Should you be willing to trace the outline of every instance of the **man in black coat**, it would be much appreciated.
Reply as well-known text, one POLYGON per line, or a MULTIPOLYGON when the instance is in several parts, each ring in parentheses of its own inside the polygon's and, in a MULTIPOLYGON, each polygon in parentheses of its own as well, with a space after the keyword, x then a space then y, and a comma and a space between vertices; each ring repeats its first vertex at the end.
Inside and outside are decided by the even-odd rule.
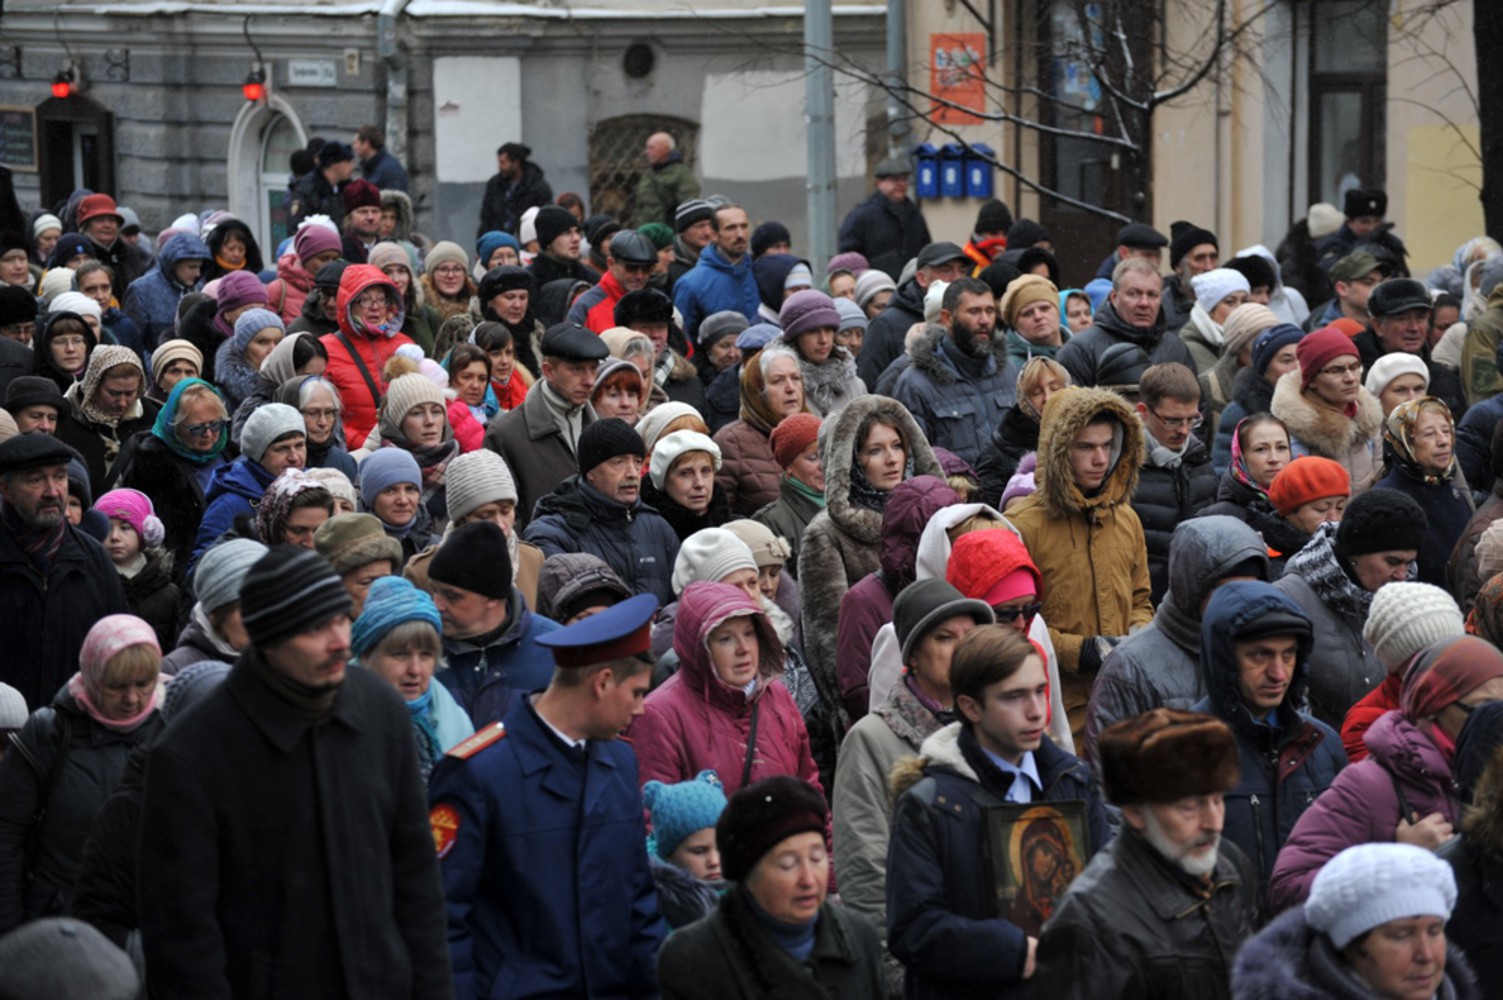
POLYGON ((523 143, 507 142, 497 149, 498 172, 487 182, 481 209, 477 237, 489 231, 502 231, 516 235, 519 229, 521 217, 529 208, 550 205, 553 201, 553 192, 544 175, 544 171, 530 160, 532 150, 523 143))
POLYGON ((1429 372, 1427 394, 1439 398, 1448 405, 1455 420, 1459 421, 1466 411, 1467 406, 1459 375, 1455 369, 1439 364, 1432 359, 1429 341, 1429 330, 1433 307, 1428 291, 1422 282, 1411 278, 1395 277, 1379 282, 1368 295, 1367 308, 1371 320, 1367 328, 1353 338, 1365 372, 1383 355, 1399 352, 1414 354, 1422 360, 1429 372))
POLYGON ((1091 387, 1099 385, 1098 368, 1107 349, 1118 343, 1131 343, 1143 349, 1152 364, 1178 362, 1195 372, 1196 366, 1188 348, 1178 336, 1167 332, 1163 307, 1164 282, 1152 262, 1134 257, 1121 261, 1114 270, 1112 291, 1096 313, 1093 324, 1070 339, 1058 352, 1055 359, 1069 372, 1073 385, 1091 387))
POLYGON ((350 600, 337 573, 312 550, 278 545, 253 566, 241 590, 241 619, 251 641, 224 684, 166 732, 149 757, 141 821, 140 924, 152 997, 308 997, 452 998, 442 891, 409 713, 390 683, 368 670, 345 670, 350 646, 350 600))
POLYGON ((952 282, 970 273, 972 263, 960 246, 949 242, 927 244, 917 253, 917 268, 913 277, 899 285, 885 309, 872 320, 866 333, 858 360, 858 373, 867 386, 874 391, 879 379, 890 364, 904 353, 905 336, 912 325, 924 322, 924 300, 929 285, 935 281, 952 282))
POLYGON ((931 241, 929 230, 919 207, 907 197, 911 170, 906 160, 898 158, 882 160, 875 171, 876 191, 852 210, 843 221, 839 231, 838 251, 843 253, 852 251, 862 253, 873 267, 888 273, 894 280, 898 280, 906 263, 931 241))
POLYGON ((61 686, 77 671, 83 640, 94 623, 106 615, 128 611, 118 575, 102 546, 67 523, 68 463, 78 455, 50 434, 33 433, 14 437, 0 445, 0 620, 6 648, 0 656, 0 681, 15 687, 33 708, 49 704, 61 686))
POLYGON ((341 192, 353 175, 355 154, 351 147, 337 141, 324 143, 317 153, 317 168, 306 175, 293 187, 287 206, 290 227, 294 227, 310 215, 321 214, 328 216, 337 227, 342 227, 345 211, 341 192))

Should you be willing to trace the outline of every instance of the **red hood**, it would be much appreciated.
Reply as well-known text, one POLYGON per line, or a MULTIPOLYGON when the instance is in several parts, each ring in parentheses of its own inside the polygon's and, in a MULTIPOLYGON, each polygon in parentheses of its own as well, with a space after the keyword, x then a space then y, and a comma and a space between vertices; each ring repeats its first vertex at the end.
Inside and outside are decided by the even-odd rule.
POLYGON ((380 285, 389 289, 397 304, 396 312, 389 320, 389 336, 399 333, 405 318, 405 310, 396 286, 376 267, 366 264, 350 265, 343 273, 339 287, 336 302, 340 329, 348 336, 368 338, 377 335, 363 329, 356 329, 350 316, 350 306, 353 300, 369 288, 380 285))

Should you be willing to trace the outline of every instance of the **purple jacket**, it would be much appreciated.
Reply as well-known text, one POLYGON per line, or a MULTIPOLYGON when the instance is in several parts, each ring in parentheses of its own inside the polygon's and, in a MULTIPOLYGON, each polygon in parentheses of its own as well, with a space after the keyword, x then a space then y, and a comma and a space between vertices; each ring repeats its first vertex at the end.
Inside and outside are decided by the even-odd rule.
POLYGON ((1270 881, 1269 908, 1274 914, 1305 901, 1318 870, 1343 849, 1360 843, 1393 842, 1401 815, 1394 781, 1395 777, 1409 811, 1421 818, 1437 811, 1454 824, 1461 810, 1449 763, 1435 744, 1397 709, 1380 717, 1363 737, 1371 756, 1343 769, 1332 784, 1299 819, 1279 856, 1270 881))

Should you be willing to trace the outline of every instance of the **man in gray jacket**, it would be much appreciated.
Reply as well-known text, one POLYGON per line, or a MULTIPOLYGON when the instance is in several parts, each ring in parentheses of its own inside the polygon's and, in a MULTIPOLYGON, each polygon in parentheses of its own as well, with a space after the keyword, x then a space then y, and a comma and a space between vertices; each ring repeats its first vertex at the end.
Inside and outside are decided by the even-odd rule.
POLYGON ((1206 693, 1199 668, 1201 615, 1215 588, 1233 580, 1268 580, 1269 567, 1266 547, 1254 529, 1234 517, 1217 515, 1186 520, 1173 532, 1168 555, 1169 590, 1149 625, 1124 639, 1105 659, 1088 702, 1085 733, 1085 759, 1096 768, 1099 763, 1096 747, 1100 733, 1113 724, 1159 707, 1187 709, 1206 693))

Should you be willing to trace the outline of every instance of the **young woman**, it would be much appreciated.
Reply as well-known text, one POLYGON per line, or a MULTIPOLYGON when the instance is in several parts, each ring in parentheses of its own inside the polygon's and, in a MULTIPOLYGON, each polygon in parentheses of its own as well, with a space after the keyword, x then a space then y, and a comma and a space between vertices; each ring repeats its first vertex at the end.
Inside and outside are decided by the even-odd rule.
POLYGON ((98 337, 80 315, 67 312, 54 312, 49 314, 41 330, 32 344, 34 373, 51 379, 64 394, 82 378, 90 355, 98 344, 98 337))
POLYGON ((447 241, 441 241, 433 246, 426 255, 421 283, 426 303, 434 308, 443 320, 469 311, 471 302, 478 290, 475 282, 469 275, 469 257, 460 245, 447 241))
POLYGON ((405 311, 402 332, 411 338, 428 355, 435 356, 435 340, 443 319, 438 310, 426 303, 423 284, 415 279, 412 270, 411 258, 403 247, 396 243, 382 242, 371 248, 367 263, 380 269, 398 290, 404 301, 405 311))
POLYGON ((857 375, 854 357, 849 350, 836 344, 835 337, 841 325, 840 315, 829 296, 812 289, 793 293, 783 303, 778 315, 782 331, 781 340, 796 352, 803 376, 806 404, 812 413, 827 417, 837 412, 856 397, 865 394, 866 386, 857 375))

